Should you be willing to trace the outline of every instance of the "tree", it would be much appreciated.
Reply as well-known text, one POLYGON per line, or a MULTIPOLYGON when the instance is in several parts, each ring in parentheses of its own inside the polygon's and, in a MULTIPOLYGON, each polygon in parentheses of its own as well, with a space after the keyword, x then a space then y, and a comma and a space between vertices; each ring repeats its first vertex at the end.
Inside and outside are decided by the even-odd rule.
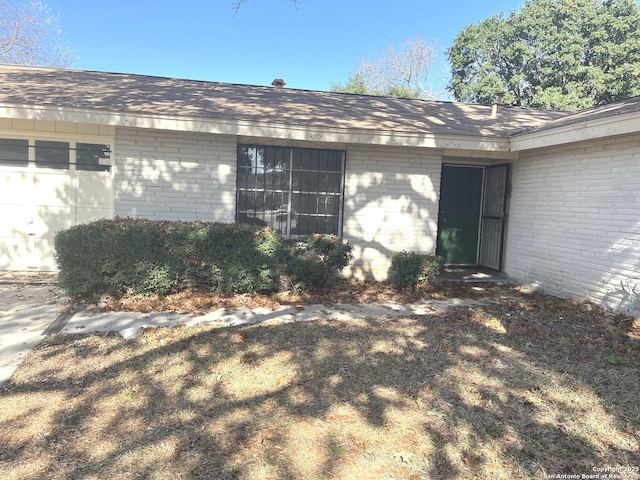
POLYGON ((63 46, 60 38, 61 34, 58 17, 51 14, 49 7, 39 2, 31 2, 23 0, 0 0, 0 63, 45 66, 69 66, 75 59, 75 54, 68 48, 63 46))
POLYGON ((427 44, 422 38, 413 38, 402 43, 398 49, 390 45, 381 56, 373 60, 366 60, 361 62, 356 72, 344 83, 331 83, 331 91, 337 92, 389 96, 403 98, 413 98, 436 99, 440 95, 435 90, 433 83, 433 72, 437 57, 436 47, 432 44, 427 44))
POLYGON ((494 15, 475 25, 468 26, 460 32, 447 52, 451 67, 451 78, 449 89, 455 99, 466 102, 491 103, 497 91, 506 91, 505 101, 513 104, 547 109, 574 110, 603 104, 640 94, 640 8, 634 0, 527 0, 522 9, 507 16, 494 15))

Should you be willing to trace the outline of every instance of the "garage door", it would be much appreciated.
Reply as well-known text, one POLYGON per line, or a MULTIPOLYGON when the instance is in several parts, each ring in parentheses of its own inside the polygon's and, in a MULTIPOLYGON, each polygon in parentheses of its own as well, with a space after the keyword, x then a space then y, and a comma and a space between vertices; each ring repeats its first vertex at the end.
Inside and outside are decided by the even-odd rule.
POLYGON ((53 240, 56 232, 74 225, 113 215, 113 192, 111 168, 108 164, 111 156, 110 146, 105 144, 29 139, 0 138, 0 210, 2 214, 0 225, 0 270, 31 270, 48 271, 56 269, 53 240))

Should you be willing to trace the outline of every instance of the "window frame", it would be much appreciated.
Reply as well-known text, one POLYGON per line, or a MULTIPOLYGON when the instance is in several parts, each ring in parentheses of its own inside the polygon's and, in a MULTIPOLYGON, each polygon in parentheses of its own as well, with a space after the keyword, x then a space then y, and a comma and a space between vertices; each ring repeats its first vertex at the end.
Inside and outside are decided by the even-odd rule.
POLYGON ((18 131, 0 131, 0 143, 5 142, 9 147, 16 146, 26 147, 26 159, 22 158, 14 159, 8 158, 4 159, 0 158, 0 169, 16 169, 32 171, 41 171, 54 170, 59 172, 104 173, 113 173, 114 165, 114 138, 85 135, 54 135, 44 132, 27 135, 18 131), (42 158, 50 147, 57 146, 68 152, 68 161, 52 162, 42 158), (95 162, 79 162, 78 152, 94 152, 95 162), (106 159, 102 163, 101 159, 106 159))
POLYGON ((303 238, 313 233, 328 233, 343 237, 344 197, 346 165, 346 151, 341 150, 254 144, 238 144, 236 163, 236 222, 256 223, 268 225, 279 231, 284 238, 293 239, 303 238), (259 193, 265 201, 267 196, 278 195, 286 199, 286 212, 282 209, 268 210, 264 201, 261 209, 247 210, 248 198, 254 197, 254 206, 259 193), (299 223, 301 218, 311 221, 315 218, 316 231, 301 233, 299 223), (304 195, 306 200, 315 198, 316 212, 299 212, 304 195), (274 168, 268 173, 265 159, 269 158, 274 159, 279 157, 287 163, 281 162, 282 168, 274 168), (274 174, 279 180, 286 179, 280 189, 271 188, 275 183, 268 184, 267 173, 274 174), (315 173, 317 177, 315 189, 309 182, 304 186, 302 180, 305 174, 315 173), (328 212, 329 198, 337 198, 339 202, 332 212, 328 212), (243 155, 253 159, 251 166, 239 164, 243 155), (330 188, 329 177, 336 175, 339 181, 335 188, 330 188), (320 178, 325 176, 327 185, 324 189, 320 188, 320 178), (318 229, 318 218, 324 219, 324 228, 318 229), (324 212, 316 211, 324 198, 324 212), (325 168, 322 168, 322 159, 317 157, 325 154, 325 168), (335 230, 329 227, 328 222, 337 222, 335 230), (286 215, 285 221, 278 221, 276 217, 286 215), (258 152, 262 151, 261 159, 263 163, 259 165, 258 152), (270 221, 266 216, 267 211, 273 212, 270 221), (255 180, 247 172, 254 169, 255 180), (298 175, 298 185, 295 185, 294 175, 298 175), (253 218, 246 214, 253 211, 253 218), (298 209, 293 207, 298 201, 298 209), (263 175, 262 181, 258 175, 263 175))

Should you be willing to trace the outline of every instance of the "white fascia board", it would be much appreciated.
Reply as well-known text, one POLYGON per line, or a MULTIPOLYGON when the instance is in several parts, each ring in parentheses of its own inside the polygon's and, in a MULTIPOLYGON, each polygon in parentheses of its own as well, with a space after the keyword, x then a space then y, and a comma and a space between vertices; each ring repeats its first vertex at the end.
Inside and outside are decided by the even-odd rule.
POLYGON ((615 115, 592 120, 586 120, 582 123, 574 123, 558 127, 516 135, 510 138, 511 150, 515 152, 547 147, 613 136, 640 132, 640 112, 632 112, 625 114, 615 115))
POLYGON ((207 133, 227 135, 260 137, 304 141, 414 147, 493 152, 509 152, 510 145, 508 138, 485 136, 417 133, 410 132, 335 128, 276 123, 269 123, 241 120, 155 115, 140 113, 125 113, 51 106, 21 105, 6 105, 0 105, 0 117, 87 123, 137 128, 207 133))

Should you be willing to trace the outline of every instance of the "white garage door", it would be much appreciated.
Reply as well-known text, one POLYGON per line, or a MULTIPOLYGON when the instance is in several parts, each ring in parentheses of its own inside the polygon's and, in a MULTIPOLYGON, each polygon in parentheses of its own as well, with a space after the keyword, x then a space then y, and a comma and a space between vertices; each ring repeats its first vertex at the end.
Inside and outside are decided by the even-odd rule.
POLYGON ((56 269, 53 240, 56 232, 74 225, 113 215, 113 193, 111 168, 108 164, 111 155, 110 146, 102 143, 30 139, 0 138, 0 209, 1 213, 0 230, 0 270, 29 270, 48 271, 56 269))

